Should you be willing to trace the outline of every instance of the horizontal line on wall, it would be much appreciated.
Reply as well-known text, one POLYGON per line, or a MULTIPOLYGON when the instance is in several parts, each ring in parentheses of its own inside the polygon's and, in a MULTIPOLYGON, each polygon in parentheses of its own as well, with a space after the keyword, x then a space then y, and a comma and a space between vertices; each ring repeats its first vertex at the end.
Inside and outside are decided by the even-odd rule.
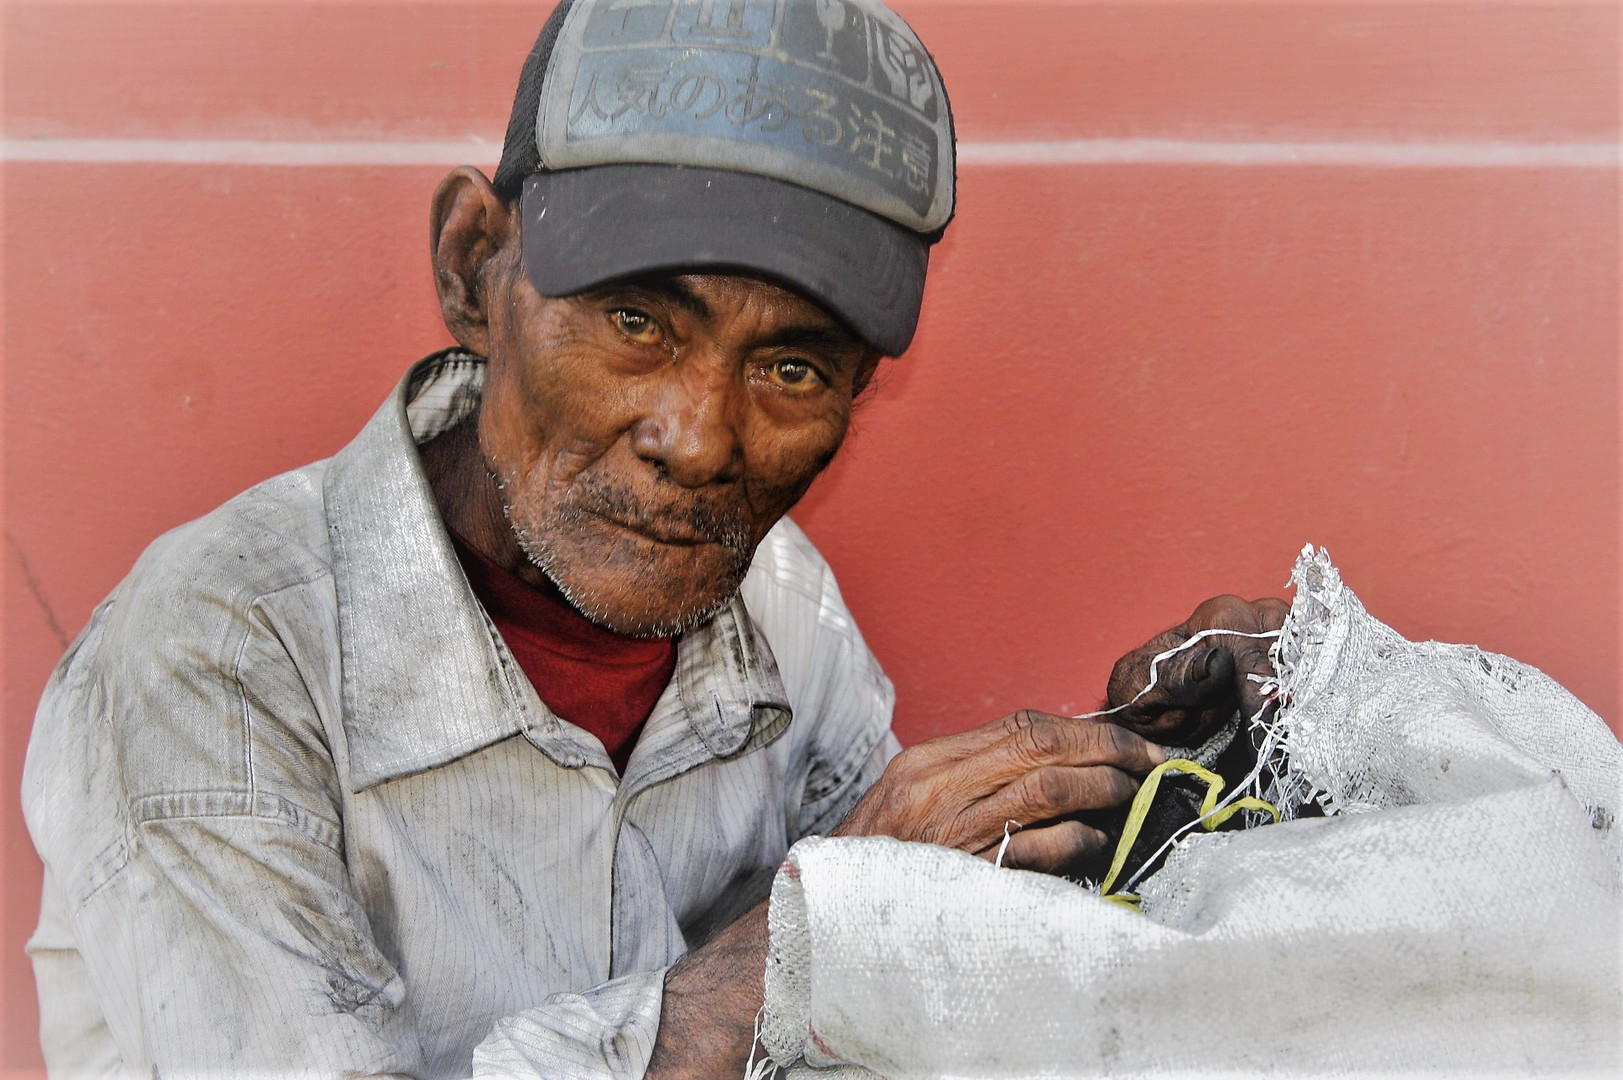
MULTIPOLYGON (((1054 140, 1050 141, 962 142, 958 150, 962 166, 1171 165, 1244 166, 1327 166, 1377 168, 1616 168, 1623 159, 1617 143, 1327 142, 1246 142, 1178 140, 1146 138, 1054 140)), ((500 156, 498 143, 472 140, 408 141, 280 141, 211 139, 7 138, 0 140, 0 160, 23 162, 134 164, 203 164, 268 166, 447 166, 465 163, 491 166, 500 156)))
POLYGON ((1615 143, 1335 142, 1236 142, 1125 138, 1014 142, 967 142, 960 146, 960 162, 965 165, 1184 164, 1226 166, 1331 166, 1383 168, 1616 167, 1620 162, 1620 146, 1615 143))
POLYGON ((425 140, 373 141, 364 140, 302 141, 87 138, 7 138, 0 141, 0 159, 11 161, 135 164, 208 164, 285 166, 387 166, 492 164, 499 159, 501 144, 474 140, 425 140))

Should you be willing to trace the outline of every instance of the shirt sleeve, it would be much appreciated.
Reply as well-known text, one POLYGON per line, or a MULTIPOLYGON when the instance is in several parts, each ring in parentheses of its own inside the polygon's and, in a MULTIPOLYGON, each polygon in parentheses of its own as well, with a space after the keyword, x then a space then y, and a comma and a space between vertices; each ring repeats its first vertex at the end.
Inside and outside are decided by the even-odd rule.
POLYGON ((563 1076, 585 1080, 641 1080, 652 1056, 660 1021, 666 968, 630 975, 581 993, 556 993, 539 1006, 498 1021, 491 1035, 474 1051, 474 1077, 519 1080, 563 1076))
POLYGON ((50 875, 34 952, 44 1003, 43 1049, 52 1071, 68 1073, 84 1063, 80 1035, 94 1033, 100 1059, 116 1058, 120 1072, 160 1075, 422 1075, 424 1065, 402 979, 374 942, 366 915, 349 887, 332 764, 305 680, 258 605, 217 602, 196 591, 171 590, 155 601, 127 593, 104 606, 54 677, 40 705, 25 772, 24 799, 28 824, 50 875))
POLYGON ((813 761, 813 770, 808 779, 808 790, 821 796, 803 803, 801 815, 802 827, 799 836, 828 834, 834 830, 871 786, 876 782, 890 761, 901 749, 899 742, 887 726, 864 753, 860 748, 846 755, 842 763, 837 755, 830 755, 838 764, 830 765, 824 760, 813 761))
POLYGON ((39 926, 26 945, 32 963, 40 1002, 40 1039, 53 1075, 78 1077, 116 1074, 122 1060, 102 1013, 67 916, 66 906, 53 875, 48 868, 44 875, 39 926))

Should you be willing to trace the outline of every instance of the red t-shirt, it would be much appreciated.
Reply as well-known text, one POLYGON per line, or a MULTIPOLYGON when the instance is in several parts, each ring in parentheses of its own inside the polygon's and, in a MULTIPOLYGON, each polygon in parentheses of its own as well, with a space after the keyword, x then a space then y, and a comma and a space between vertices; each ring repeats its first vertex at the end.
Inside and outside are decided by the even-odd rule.
POLYGON ((556 715, 596 735, 622 774, 644 723, 673 674, 676 657, 675 638, 630 638, 597 626, 571 606, 549 581, 545 588, 532 587, 453 534, 452 542, 470 585, 543 702, 556 715))

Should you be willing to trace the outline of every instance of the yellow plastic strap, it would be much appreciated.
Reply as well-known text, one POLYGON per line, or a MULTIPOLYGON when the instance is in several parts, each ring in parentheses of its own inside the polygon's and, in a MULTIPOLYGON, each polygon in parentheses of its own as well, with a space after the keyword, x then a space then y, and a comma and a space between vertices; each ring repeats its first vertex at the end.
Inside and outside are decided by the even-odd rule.
POLYGON ((1133 801, 1108 872, 1101 886, 1101 895, 1108 895, 1125 864, 1153 802, 1162 778, 1167 772, 1192 773, 1211 783, 1215 781, 1219 791, 1224 783, 1221 777, 1188 759, 1172 758, 1153 769, 1145 778, 1133 801))
MULTIPOLYGON (((1172 758, 1153 769, 1145 778, 1132 804, 1108 872, 1100 888, 1101 895, 1106 899, 1115 900, 1117 896, 1125 897, 1130 894, 1111 895, 1110 891, 1126 862, 1156 796, 1162 777, 1169 772, 1194 775, 1208 786, 1200 809, 1202 826, 1210 832, 1240 811, 1248 809, 1270 813, 1276 823, 1281 819, 1277 808, 1263 800, 1250 796, 1239 799, 1219 812, 1213 813, 1226 783, 1221 776, 1189 759, 1172 758)), ((1133 897, 1129 905, 1136 909, 1138 897, 1133 897)))
POLYGON ((1217 828, 1240 811, 1251 810, 1269 813, 1277 824, 1281 819, 1280 813, 1274 805, 1256 797, 1242 797, 1212 816, 1203 819, 1203 827, 1209 831, 1217 828))

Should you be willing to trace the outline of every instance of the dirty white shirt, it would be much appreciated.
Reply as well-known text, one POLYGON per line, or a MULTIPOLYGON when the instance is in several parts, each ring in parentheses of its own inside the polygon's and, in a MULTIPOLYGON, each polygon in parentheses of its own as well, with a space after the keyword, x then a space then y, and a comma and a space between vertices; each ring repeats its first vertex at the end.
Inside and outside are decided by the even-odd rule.
POLYGON ((40 925, 29 946, 39 986, 45 1057, 55 1073, 468 1076, 474 1069, 506 1075, 641 1077, 657 1031, 665 968, 760 899, 793 840, 834 826, 897 749, 889 728, 893 690, 855 628, 826 563, 787 519, 765 538, 737 601, 679 642, 676 670, 620 777, 595 737, 551 714, 527 681, 467 586, 432 500, 416 447, 470 412, 482 387, 483 362, 453 350, 420 363, 353 443, 329 460, 275 478, 156 541, 93 617, 52 678, 36 717, 22 792, 29 828, 47 868, 40 925))

